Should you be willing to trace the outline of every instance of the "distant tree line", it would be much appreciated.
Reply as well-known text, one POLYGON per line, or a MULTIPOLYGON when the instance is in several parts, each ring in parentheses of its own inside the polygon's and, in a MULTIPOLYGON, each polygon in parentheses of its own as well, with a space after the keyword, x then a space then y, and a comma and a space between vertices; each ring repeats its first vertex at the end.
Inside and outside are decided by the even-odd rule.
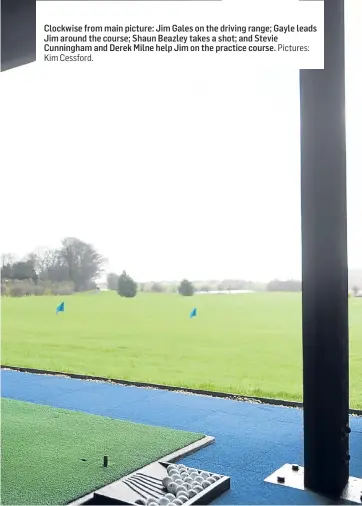
MULTIPOLYGON (((128 275, 124 270, 120 276, 114 273, 109 273, 107 277, 107 282, 109 290, 115 290, 121 296, 127 298, 132 298, 136 296, 140 287, 141 291, 145 291, 145 287, 136 283, 132 277, 128 275)), ((183 296, 192 296, 195 291, 193 284, 189 280, 183 279, 178 287, 178 293, 183 296)), ((156 293, 161 293, 166 291, 161 283, 153 282, 150 287, 150 291, 156 293)))
MULTIPOLYGON (((136 287, 134 297, 138 291, 142 292, 161 293, 178 293, 185 296, 193 295, 196 292, 226 291, 239 290, 248 290, 258 292, 264 291, 275 292, 301 292, 301 282, 298 280, 273 280, 266 284, 240 280, 234 280, 230 279, 221 281, 199 281, 191 282, 185 279, 181 283, 173 282, 151 282, 135 284, 136 287)), ((131 279, 125 272, 120 276, 113 272, 108 274, 107 279, 107 285, 109 290, 119 291, 120 295, 127 296, 122 294, 123 287, 126 287, 126 279, 129 284, 131 279), (119 280, 121 284, 121 289, 119 289, 119 280)))
MULTIPOLYGON (((104 270, 105 258, 91 245, 73 236, 63 239, 59 248, 33 252, 28 254, 25 258, 17 259, 11 254, 2 255, 1 262, 1 295, 19 296, 26 295, 61 294, 65 295, 98 288, 96 282, 104 270)), ((185 279, 180 282, 172 281, 138 283, 125 271, 120 275, 111 271, 107 276, 107 283, 108 289, 117 291, 120 296, 132 299, 139 292, 166 293, 178 293, 184 296, 191 296, 196 292, 247 290, 258 292, 262 291, 275 292, 300 292, 302 288, 301 281, 292 279, 284 281, 276 279, 266 283, 257 283, 252 281, 233 279, 201 281, 190 281, 185 279)), ((353 291, 356 295, 359 287, 353 286, 353 291)))
POLYGON ((96 285, 95 281, 100 275, 103 270, 105 260, 95 249, 92 245, 73 237, 63 239, 59 248, 29 253, 24 259, 18 260, 11 254, 2 255, 1 262, 1 294, 14 296, 31 295, 56 294, 63 295, 95 289, 96 285))
MULTIPOLYGON (((224 280, 222 281, 212 280, 210 281, 193 281, 192 283, 195 292, 204 291, 204 292, 215 291, 245 290, 258 291, 262 291, 266 290, 266 284, 240 280, 224 280)), ((180 282, 174 281, 152 281, 150 282, 142 282, 138 284, 138 291, 142 292, 161 293, 179 293, 180 282)), ((107 275, 107 285, 108 289, 117 291, 118 281, 119 276, 116 273, 112 272, 107 275)))

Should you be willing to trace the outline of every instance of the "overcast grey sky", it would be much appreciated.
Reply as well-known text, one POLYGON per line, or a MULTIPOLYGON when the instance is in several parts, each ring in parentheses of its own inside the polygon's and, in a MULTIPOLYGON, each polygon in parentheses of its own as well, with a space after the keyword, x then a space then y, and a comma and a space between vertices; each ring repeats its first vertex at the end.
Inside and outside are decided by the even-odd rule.
MULTIPOLYGON (((133 66, 131 76, 121 64, 116 71, 102 69, 95 77, 79 65, 62 72, 35 64, 3 73, 0 78, 2 134, 1 250, 22 254, 41 246, 56 247, 64 236, 76 236, 95 245, 109 260, 108 270, 122 271, 125 267, 137 280, 190 278, 194 279, 245 278, 260 280, 300 276, 300 221, 299 102, 298 71, 261 70, 246 74, 241 64, 220 72, 206 62, 204 66, 179 65, 133 66)), ((361 151, 362 113, 362 4, 361 0, 346 0, 348 193, 349 203, 349 267, 362 267, 362 174, 361 151)))

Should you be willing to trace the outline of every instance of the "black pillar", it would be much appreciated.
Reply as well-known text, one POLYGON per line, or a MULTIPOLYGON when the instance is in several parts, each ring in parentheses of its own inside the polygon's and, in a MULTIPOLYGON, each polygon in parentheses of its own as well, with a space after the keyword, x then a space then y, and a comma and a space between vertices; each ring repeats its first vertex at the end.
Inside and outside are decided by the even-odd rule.
POLYGON ((36 0, 0 0, 1 12, 1 71, 9 70, 15 67, 34 62, 36 58, 36 0))
POLYGON ((304 445, 305 487, 327 495, 339 495, 349 479, 349 417, 348 294, 347 249, 346 184, 344 36, 344 0, 328 0, 324 2, 325 16, 325 70, 304 70, 300 72, 301 125, 301 194, 302 218, 303 326, 304 445))

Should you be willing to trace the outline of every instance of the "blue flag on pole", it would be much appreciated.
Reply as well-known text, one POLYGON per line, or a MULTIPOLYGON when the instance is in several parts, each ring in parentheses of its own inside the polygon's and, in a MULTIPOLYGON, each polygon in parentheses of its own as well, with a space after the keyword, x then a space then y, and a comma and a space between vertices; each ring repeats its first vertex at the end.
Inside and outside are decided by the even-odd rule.
POLYGON ((57 306, 56 310, 56 314, 58 314, 60 312, 64 312, 64 302, 62 302, 57 306))
POLYGON ((197 316, 197 309, 195 308, 191 311, 190 315, 190 319, 197 316))

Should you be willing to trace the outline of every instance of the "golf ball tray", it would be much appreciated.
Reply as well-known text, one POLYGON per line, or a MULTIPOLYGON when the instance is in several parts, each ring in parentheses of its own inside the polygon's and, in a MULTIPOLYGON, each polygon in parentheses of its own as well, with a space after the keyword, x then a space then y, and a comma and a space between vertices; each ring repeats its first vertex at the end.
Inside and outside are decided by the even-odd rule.
POLYGON ((197 469, 181 464, 158 461, 143 468, 122 479, 99 490, 83 504, 119 504, 137 506, 173 506, 206 505, 230 488, 230 478, 225 476, 197 469))

